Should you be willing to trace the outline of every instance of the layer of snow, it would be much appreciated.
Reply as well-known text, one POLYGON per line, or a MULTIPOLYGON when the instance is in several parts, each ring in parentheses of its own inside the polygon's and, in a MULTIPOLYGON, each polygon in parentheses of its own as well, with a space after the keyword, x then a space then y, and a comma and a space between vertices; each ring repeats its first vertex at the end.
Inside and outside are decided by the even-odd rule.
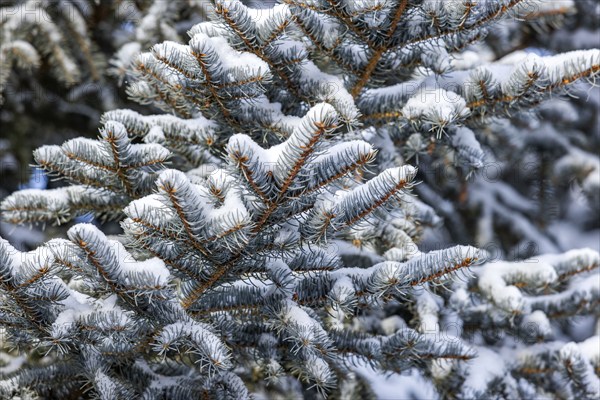
POLYGON ((446 125, 460 118, 465 117, 471 112, 466 106, 466 100, 454 92, 439 88, 432 90, 424 89, 419 92, 408 100, 402 109, 402 113, 406 119, 423 119, 430 122, 442 125, 446 125))

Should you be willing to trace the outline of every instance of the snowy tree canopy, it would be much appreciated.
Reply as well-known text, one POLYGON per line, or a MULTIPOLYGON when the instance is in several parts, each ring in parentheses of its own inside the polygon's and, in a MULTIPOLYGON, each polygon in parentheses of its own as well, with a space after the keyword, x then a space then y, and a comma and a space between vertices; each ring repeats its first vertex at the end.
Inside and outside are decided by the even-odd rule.
MULTIPOLYGON (((222 0, 169 7, 165 1, 153 1, 135 27, 135 40, 119 45, 109 73, 126 82, 128 96, 141 107, 104 112, 98 139, 80 137, 34 151, 35 164, 64 184, 51 189, 25 188, 5 197, 0 206, 4 223, 68 225, 68 229, 29 253, 0 238, 0 385, 2 398, 186 399, 191 398, 457 398, 597 398, 600 394, 598 247, 593 248, 600 182, 599 137, 590 135, 583 122, 594 118, 589 109, 593 101, 559 100, 586 91, 600 72, 600 50, 577 44, 556 54, 527 48, 522 37, 547 30, 575 36, 569 18, 592 31, 595 23, 574 14, 592 6, 586 2, 531 0, 472 1, 466 0, 306 1, 286 0, 276 5, 222 0), (202 14, 201 22, 189 27, 187 40, 178 34, 177 15, 202 14), (103 233, 108 223, 119 224, 119 235, 103 233), (382 390, 382 375, 393 393, 382 390), (88 215, 92 223, 77 223, 88 215)), ((49 15, 44 23, 2 14, 2 64, 37 68, 48 58, 56 76, 72 85, 87 73, 69 49, 63 48, 62 21, 77 25, 82 44, 91 43, 79 7, 68 19, 44 2, 29 6, 49 15), (31 37, 23 27, 37 27, 31 37)), ((18 4, 17 15, 24 15, 29 3, 18 4)), ((8 80, 10 72, 0 75, 0 90, 8 80)))

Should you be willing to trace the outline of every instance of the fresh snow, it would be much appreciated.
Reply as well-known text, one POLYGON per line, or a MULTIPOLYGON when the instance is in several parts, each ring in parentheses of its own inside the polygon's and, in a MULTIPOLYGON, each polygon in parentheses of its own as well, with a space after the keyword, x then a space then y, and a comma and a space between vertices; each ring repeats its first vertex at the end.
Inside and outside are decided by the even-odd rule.
POLYGON ((504 360, 496 352, 484 347, 476 347, 477 357, 469 361, 466 367, 468 371, 468 376, 462 386, 464 395, 468 398, 475 396, 480 393, 484 393, 489 383, 495 379, 504 377, 506 373, 506 366, 504 360))
POLYGON ((467 116, 471 112, 466 106, 466 101, 459 95, 451 91, 439 88, 433 90, 423 89, 418 92, 408 100, 402 109, 402 112, 405 118, 417 120, 422 118, 427 121, 442 125, 446 125, 460 118, 467 116))

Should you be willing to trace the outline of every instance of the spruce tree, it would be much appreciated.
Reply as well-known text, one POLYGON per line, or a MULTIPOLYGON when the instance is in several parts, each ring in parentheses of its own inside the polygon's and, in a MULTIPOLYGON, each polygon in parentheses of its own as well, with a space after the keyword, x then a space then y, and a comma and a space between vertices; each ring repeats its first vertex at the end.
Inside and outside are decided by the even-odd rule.
POLYGON ((1 171, 12 171, 16 179, 8 177, 0 182, 0 199, 17 189, 19 180, 27 181, 32 150, 44 144, 59 144, 64 140, 83 135, 93 137, 100 117, 104 112, 120 107, 134 107, 135 103, 128 101, 124 88, 128 65, 139 51, 148 49, 156 43, 165 40, 182 40, 187 29, 205 19, 202 1, 195 5, 184 2, 115 0, 111 1, 81 0, 3 0, 0 5, 0 120, 4 138, 9 141, 0 145, 0 158, 6 145, 14 158, 2 162, 1 171))
POLYGON ((5 339, 0 372, 0 396, 28 398, 176 399, 199 398, 375 398, 378 373, 409 375, 421 391, 395 393, 399 398, 431 396, 442 398, 593 398, 600 395, 598 328, 571 329, 581 319, 597 324, 600 289, 597 277, 599 254, 591 249, 565 251, 551 243, 540 212, 519 191, 550 161, 562 183, 575 180, 592 205, 598 183, 598 160, 585 140, 576 141, 552 131, 549 137, 560 149, 543 148, 543 133, 519 132, 519 123, 543 108, 551 94, 563 93, 583 81, 593 81, 600 71, 600 50, 590 49, 545 56, 523 51, 496 57, 523 23, 540 28, 573 8, 550 1, 391 0, 357 1, 289 1, 257 10, 237 1, 217 1, 206 7, 208 20, 189 29, 189 42, 163 41, 137 56, 127 74, 132 81, 126 90, 132 99, 162 113, 146 114, 123 108, 104 113, 98 140, 79 138, 40 148, 33 153, 38 166, 69 184, 50 190, 27 189, 15 192, 1 203, 3 220, 17 224, 71 224, 66 238, 54 238, 33 252, 21 253, 5 240, 0 241, 0 321, 5 339), (535 172, 527 171, 514 182, 486 180, 482 171, 493 162, 512 160, 508 142, 535 159, 535 172), (418 246, 426 235, 443 227, 457 244, 429 252, 418 246), (102 221, 119 221, 123 234, 109 238, 98 227, 102 221), (536 245, 531 258, 513 250, 528 240, 536 245), (98 224, 72 224, 76 217, 92 213, 98 224), (485 250, 490 243, 500 243, 498 254, 485 250), (502 22, 519 20, 516 28, 502 22))

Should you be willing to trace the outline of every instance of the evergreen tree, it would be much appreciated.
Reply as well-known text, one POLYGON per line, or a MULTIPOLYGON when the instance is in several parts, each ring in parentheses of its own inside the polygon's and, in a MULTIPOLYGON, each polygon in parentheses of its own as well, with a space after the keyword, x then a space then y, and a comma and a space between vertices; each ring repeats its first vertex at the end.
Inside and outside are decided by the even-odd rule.
MULTIPOLYGON (((128 100, 123 84, 126 80, 127 67, 140 50, 147 50, 156 43, 165 40, 180 40, 191 26, 205 19, 205 4, 201 2, 170 2, 161 0, 139 1, 21 0, 9 1, 0 4, 0 124, 2 128, 0 147, 0 200, 19 187, 55 187, 55 183, 43 178, 39 171, 30 169, 32 150, 44 144, 57 144, 80 135, 92 136, 102 112, 119 107, 136 107, 135 103, 128 100)), ((43 241, 43 234, 29 234, 18 227, 0 221, 0 235, 12 235, 20 249, 34 248, 43 241)), ((55 229, 47 235, 64 234, 63 230, 55 229)))
MULTIPOLYGON (((190 28, 188 44, 165 40, 120 67, 133 81, 126 90, 134 101, 163 109, 164 114, 146 115, 127 109, 105 112, 98 140, 79 138, 40 148, 33 154, 39 167, 71 183, 53 190, 21 189, 2 201, 2 217, 7 222, 65 224, 84 214, 120 223, 124 234, 109 238, 93 224, 74 224, 65 239, 54 239, 32 252, 22 253, 0 240, 0 321, 8 344, 1 355, 7 364, 0 369, 0 392, 4 397, 129 399, 244 398, 252 396, 362 398, 375 397, 372 371, 409 374, 434 396, 445 398, 533 398, 553 394, 561 398, 592 398, 600 396, 598 328, 571 329, 576 317, 597 323, 600 288, 597 277, 599 254, 590 248, 527 258, 513 249, 532 240, 535 252, 554 253, 562 249, 550 241, 542 212, 548 207, 541 197, 538 209, 525 198, 540 172, 552 167, 561 183, 576 180, 593 205, 600 170, 587 142, 551 132, 547 148, 541 133, 519 132, 519 127, 550 95, 596 77, 600 69, 600 50, 589 49, 546 56, 523 51, 501 56, 523 23, 542 28, 570 12, 574 5, 545 1, 396 0, 360 2, 287 0, 283 4, 256 10, 238 1, 216 1, 207 11, 208 20, 190 28), (509 142, 533 160, 534 169, 512 181, 487 181, 481 171, 492 162, 511 162, 509 142), (419 251, 418 242, 442 224, 457 243, 501 244, 500 254, 522 260, 500 261, 483 249, 460 244, 433 251, 419 251), (514 18, 524 22, 501 25, 514 18)), ((122 57, 141 49, 123 50, 122 57)))
MULTIPOLYGON (((14 191, 20 183, 27 182, 30 172, 27 167, 32 162, 31 151, 42 144, 60 144, 61 141, 94 131, 103 112, 119 107, 134 107, 135 103, 128 101, 122 85, 127 67, 138 51, 148 49, 156 43, 165 40, 180 40, 192 25, 203 20, 204 6, 185 1, 169 2, 159 0, 143 1, 41 0, 6 0, 0 4, 0 121, 3 137, 9 140, 8 146, 15 159, 2 165, 2 171, 14 169, 16 179, 2 179, 0 190, 14 191)), ((1 199, 8 193, 0 193, 1 199)))

